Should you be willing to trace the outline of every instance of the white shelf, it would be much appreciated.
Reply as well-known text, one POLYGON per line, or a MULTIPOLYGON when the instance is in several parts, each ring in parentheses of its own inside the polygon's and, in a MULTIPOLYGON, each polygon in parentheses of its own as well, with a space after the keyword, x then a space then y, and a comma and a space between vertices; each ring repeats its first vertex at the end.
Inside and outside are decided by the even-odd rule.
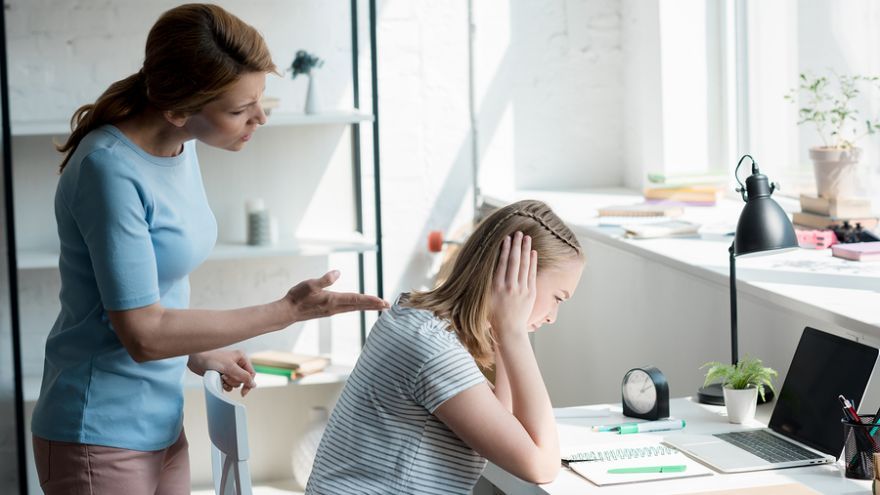
MULTIPOLYGON (((335 110, 314 114, 309 114, 289 112, 273 112, 269 115, 266 126, 325 125, 342 124, 352 124, 362 122, 371 122, 375 119, 373 115, 355 110, 335 110)), ((28 121, 12 121, 12 136, 68 135, 70 131, 69 120, 30 120, 28 121)))
POLYGON ((360 122, 371 122, 375 119, 372 114, 362 112, 354 110, 344 111, 343 110, 323 112, 316 114, 308 114, 288 112, 272 112, 268 117, 266 126, 318 125, 337 124, 352 124, 360 122))
MULTIPOLYGON (((355 253, 376 251, 376 242, 359 235, 353 235, 342 238, 305 238, 281 241, 276 244, 265 246, 252 246, 241 243, 218 243, 207 260, 223 260, 288 256, 323 256, 334 253, 350 252, 355 253)), ((49 250, 21 250, 17 252, 18 270, 58 268, 59 253, 49 250)))
MULTIPOLYGON (((281 376, 259 373, 256 376, 257 389, 265 388, 289 386, 318 385, 322 384, 345 383, 354 368, 351 366, 339 365, 330 365, 324 371, 293 380, 281 376)), ((42 378, 34 376, 25 376, 23 380, 25 402, 35 402, 39 396, 42 378)), ((202 388, 202 378, 187 370, 184 379, 184 389, 202 388)))

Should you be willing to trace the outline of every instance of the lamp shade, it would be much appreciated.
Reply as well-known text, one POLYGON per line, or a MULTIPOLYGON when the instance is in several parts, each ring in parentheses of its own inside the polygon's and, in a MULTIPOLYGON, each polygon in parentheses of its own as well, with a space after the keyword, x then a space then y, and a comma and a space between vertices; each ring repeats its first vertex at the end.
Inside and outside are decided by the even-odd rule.
POLYGON ((752 174, 746 180, 746 193, 744 197, 746 204, 740 215, 736 230, 733 246, 733 256, 742 256, 767 251, 796 248, 798 244, 794 229, 787 215, 779 205, 770 197, 775 187, 769 183, 767 176, 760 173, 756 166, 752 174))

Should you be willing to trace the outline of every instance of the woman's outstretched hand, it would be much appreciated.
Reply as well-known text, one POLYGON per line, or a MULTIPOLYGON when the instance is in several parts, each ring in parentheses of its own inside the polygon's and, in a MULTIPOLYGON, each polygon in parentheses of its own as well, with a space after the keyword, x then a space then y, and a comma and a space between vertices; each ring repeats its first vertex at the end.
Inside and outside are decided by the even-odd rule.
POLYGON ((492 283, 490 323, 497 339, 508 333, 527 332, 528 319, 534 306, 536 293, 537 252, 531 249, 531 237, 522 235, 522 232, 517 232, 504 239, 492 283))
POLYGON ((386 301, 374 296, 356 293, 342 293, 325 290, 339 278, 340 274, 336 269, 317 279, 310 279, 302 282, 290 289, 285 297, 285 301, 292 305, 294 321, 302 321, 351 311, 382 310, 386 309, 390 306, 386 301))

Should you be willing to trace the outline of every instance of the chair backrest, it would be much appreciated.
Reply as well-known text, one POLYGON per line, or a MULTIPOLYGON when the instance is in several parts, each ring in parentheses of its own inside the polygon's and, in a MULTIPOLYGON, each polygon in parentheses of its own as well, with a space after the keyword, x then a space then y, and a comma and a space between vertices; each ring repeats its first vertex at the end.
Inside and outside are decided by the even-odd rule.
POLYGON ((247 462, 249 453, 245 406, 229 399, 224 394, 219 373, 210 369, 204 375, 203 380, 204 384, 209 435, 212 444, 211 451, 214 485, 216 495, 252 495, 251 479, 247 462))

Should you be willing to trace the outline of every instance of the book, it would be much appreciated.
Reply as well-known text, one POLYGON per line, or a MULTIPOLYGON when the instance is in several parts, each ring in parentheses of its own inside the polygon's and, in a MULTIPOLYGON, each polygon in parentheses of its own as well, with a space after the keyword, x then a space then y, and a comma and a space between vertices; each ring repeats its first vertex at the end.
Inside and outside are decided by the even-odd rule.
POLYGON ((799 196, 801 209, 804 212, 836 218, 868 218, 872 216, 872 201, 868 198, 835 198, 831 199, 813 195, 802 194, 799 196))
POLYGON ((856 261, 880 261, 880 242, 860 242, 858 243, 852 243, 836 244, 831 246, 832 255, 836 257, 856 261))
POLYGON ((729 178, 728 173, 724 172, 710 173, 683 173, 679 174, 647 173, 648 182, 653 186, 660 185, 674 186, 697 185, 710 185, 725 186, 729 178))
POLYGON ((621 226, 626 232, 624 236, 635 239, 643 239, 664 237, 687 236, 693 236, 697 234, 701 224, 680 220, 670 220, 661 222, 646 224, 626 224, 621 226))
MULTIPOLYGON (((697 476, 714 475, 711 470, 688 457, 676 449, 660 444, 628 444, 624 445, 610 443, 590 446, 579 454, 594 460, 569 462, 568 466, 576 473, 598 486, 697 476), (676 470, 668 472, 626 473, 613 473, 608 470, 655 467, 660 466, 676 466, 676 470)), ((644 490, 646 494, 651 490, 644 490)))
POLYGON ((700 203, 707 203, 714 204, 718 199, 721 189, 714 186, 689 186, 685 187, 650 187, 644 189, 643 194, 646 200, 661 200, 700 203))
POLYGON ((792 221, 794 224, 816 229, 827 229, 841 226, 844 222, 848 222, 853 228, 858 223, 865 229, 871 229, 877 226, 878 222, 878 218, 874 217, 854 218, 838 218, 825 215, 821 215, 805 212, 794 212, 792 215, 792 221))
POLYGON ((683 214, 683 209, 681 206, 673 205, 657 204, 640 203, 636 204, 622 205, 604 207, 599 209, 598 213, 600 217, 674 217, 683 214))
POLYGON ((312 355, 299 354, 282 351, 263 351, 250 355, 251 361, 254 366, 265 366, 290 370, 298 373, 296 374, 308 374, 320 371, 329 366, 329 358, 312 355))
POLYGON ((289 369, 285 368, 281 368, 272 366, 268 366, 257 364, 253 364, 254 371, 258 373, 268 374, 287 377, 288 379, 293 380, 301 378, 305 375, 294 370, 289 369))

